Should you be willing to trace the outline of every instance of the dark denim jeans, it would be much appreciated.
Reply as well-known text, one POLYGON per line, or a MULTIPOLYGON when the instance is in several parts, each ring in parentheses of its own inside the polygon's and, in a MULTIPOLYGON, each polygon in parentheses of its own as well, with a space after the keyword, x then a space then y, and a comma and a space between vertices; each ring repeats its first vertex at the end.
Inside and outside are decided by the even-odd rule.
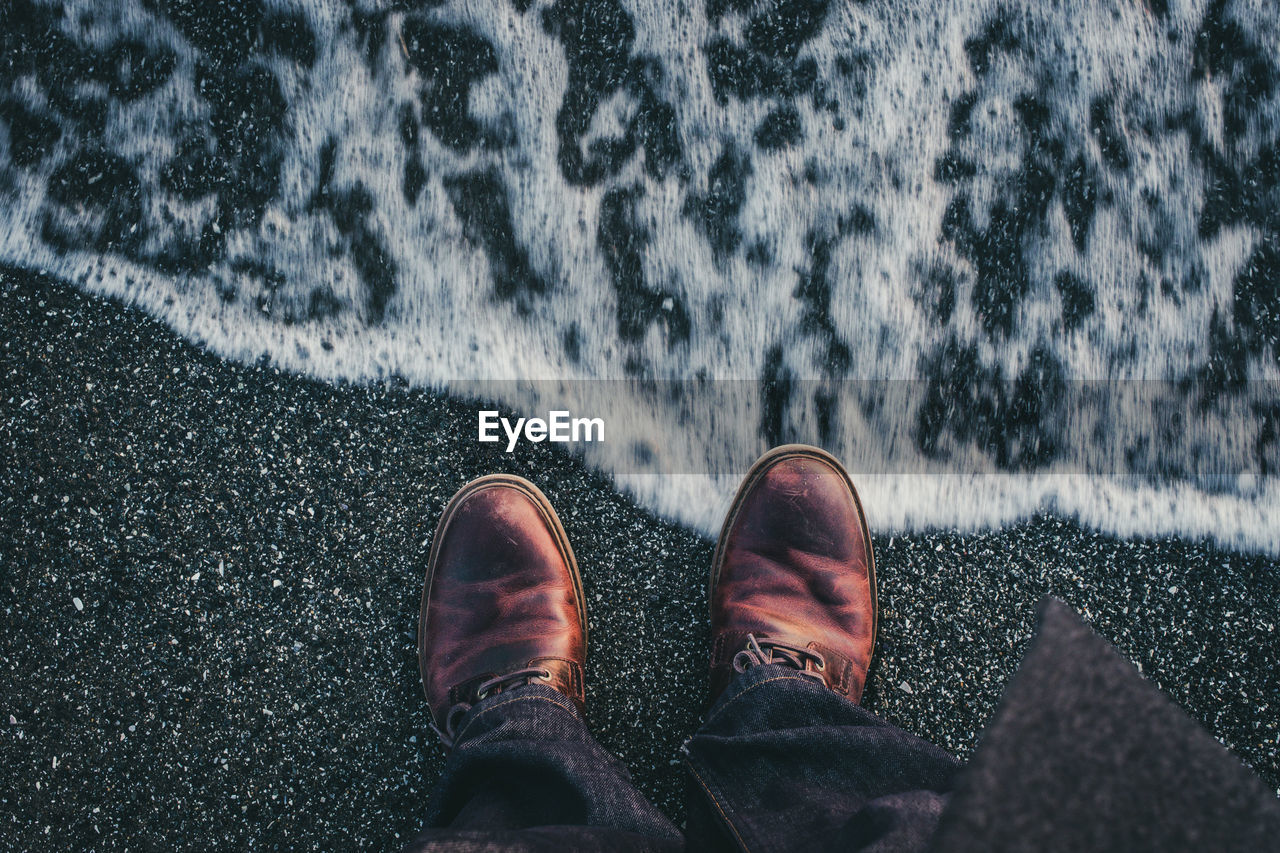
POLYGON ((426 829, 405 851, 590 850, 626 851, 715 850, 922 850, 941 815, 958 762, 944 751, 891 725, 789 668, 770 664, 740 674, 711 709, 703 726, 684 746, 688 777, 688 826, 683 833, 638 792, 624 766, 593 739, 573 705, 556 691, 536 684, 487 698, 468 712, 433 799, 426 829))
POLYGON ((683 834, 636 791, 625 768, 592 739, 571 703, 547 687, 530 686, 486 699, 469 712, 434 799, 427 829, 408 847, 410 851, 644 850, 877 850, 1000 851, 1271 850, 1280 836, 1280 805, 1273 792, 1061 603, 1049 599, 1041 608, 1038 636, 963 774, 954 759, 932 745, 898 730, 794 671, 777 665, 753 668, 734 680, 684 749, 688 776, 688 824, 683 834))

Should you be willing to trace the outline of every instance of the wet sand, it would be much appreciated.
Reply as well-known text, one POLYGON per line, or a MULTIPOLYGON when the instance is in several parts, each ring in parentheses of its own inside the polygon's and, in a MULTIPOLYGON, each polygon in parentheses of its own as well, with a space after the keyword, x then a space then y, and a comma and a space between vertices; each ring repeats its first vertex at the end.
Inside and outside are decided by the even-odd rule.
MULTIPOLYGON (((600 739, 626 761, 643 789, 679 820, 682 779, 674 757, 702 711, 707 630, 705 581, 714 543, 640 509, 571 457, 538 444, 513 458, 473 440, 475 405, 402 386, 334 387, 267 368, 230 365, 191 345, 138 312, 31 273, 0 270, 0 588, 3 598, 0 664, 3 674, 0 822, 13 849, 70 848, 390 849, 416 829, 444 756, 430 732, 417 675, 414 634, 423 565, 438 512, 462 482, 491 470, 510 470, 538 482, 559 510, 582 565, 590 616, 589 721, 600 739)), ((866 699, 873 711, 963 756, 968 754, 1032 634, 1035 603, 1047 592, 1060 596, 1273 787, 1280 785, 1279 565, 1272 559, 1178 539, 1119 541, 1058 518, 1040 517, 1006 529, 978 534, 876 535, 882 606, 880 641, 866 699)))

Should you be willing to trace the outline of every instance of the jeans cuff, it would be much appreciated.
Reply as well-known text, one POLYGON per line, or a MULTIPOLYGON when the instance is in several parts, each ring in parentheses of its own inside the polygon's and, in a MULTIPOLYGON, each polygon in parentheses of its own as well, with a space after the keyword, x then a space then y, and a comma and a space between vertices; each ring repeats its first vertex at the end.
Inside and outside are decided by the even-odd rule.
POLYGON ((735 676, 708 712, 706 719, 708 722, 729 707, 740 697, 747 693, 762 689, 772 690, 782 688, 787 690, 802 689, 825 693, 829 690, 812 678, 801 675, 793 668, 782 664, 766 664, 751 667, 735 676))
POLYGON ((535 706, 544 711, 548 703, 562 709, 577 720, 583 722, 581 715, 572 700, 559 691, 544 684, 535 683, 514 688, 489 696, 473 705, 465 714, 458 726, 453 748, 463 745, 469 737, 474 737, 497 723, 519 714, 522 709, 535 706))

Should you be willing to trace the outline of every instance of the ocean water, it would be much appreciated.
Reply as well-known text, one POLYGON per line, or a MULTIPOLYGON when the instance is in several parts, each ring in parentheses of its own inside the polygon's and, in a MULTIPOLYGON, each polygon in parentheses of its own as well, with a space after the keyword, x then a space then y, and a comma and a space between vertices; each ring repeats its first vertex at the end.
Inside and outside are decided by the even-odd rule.
POLYGON ((271 363, 329 381, 400 381, 494 402, 524 417, 560 408, 606 420, 606 441, 572 447, 649 507, 711 533, 750 458, 774 443, 807 440, 847 460, 876 529, 983 528, 1048 510, 1122 536, 1203 535, 1239 549, 1280 552, 1280 18, 1272 2, 924 2, 509 0, 503 2, 17 1, 0 11, 0 262, 54 273, 91 292, 125 299, 223 358, 271 363))

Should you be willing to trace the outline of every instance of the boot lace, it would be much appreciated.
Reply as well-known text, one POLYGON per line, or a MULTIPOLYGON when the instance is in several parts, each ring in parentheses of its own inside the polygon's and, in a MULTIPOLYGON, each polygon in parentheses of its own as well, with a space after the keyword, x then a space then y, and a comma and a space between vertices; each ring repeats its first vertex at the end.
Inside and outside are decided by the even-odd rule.
POLYGON ((825 684, 824 676, 820 674, 826 667, 824 656, 812 649, 766 638, 760 639, 753 634, 748 634, 745 648, 734 655, 732 665, 735 672, 741 673, 754 666, 770 664, 779 664, 792 667, 800 674, 814 679, 825 684), (809 661, 814 663, 816 671, 806 668, 809 661))
MULTIPOLYGON (((527 685, 536 680, 551 681, 551 671, 541 667, 528 667, 499 675, 482 682, 476 689, 475 702, 517 686, 527 685)), ((430 727, 441 739, 447 748, 453 747, 462 719, 475 703, 460 702, 450 708, 446 715, 445 724, 442 728, 431 722, 430 727)))

